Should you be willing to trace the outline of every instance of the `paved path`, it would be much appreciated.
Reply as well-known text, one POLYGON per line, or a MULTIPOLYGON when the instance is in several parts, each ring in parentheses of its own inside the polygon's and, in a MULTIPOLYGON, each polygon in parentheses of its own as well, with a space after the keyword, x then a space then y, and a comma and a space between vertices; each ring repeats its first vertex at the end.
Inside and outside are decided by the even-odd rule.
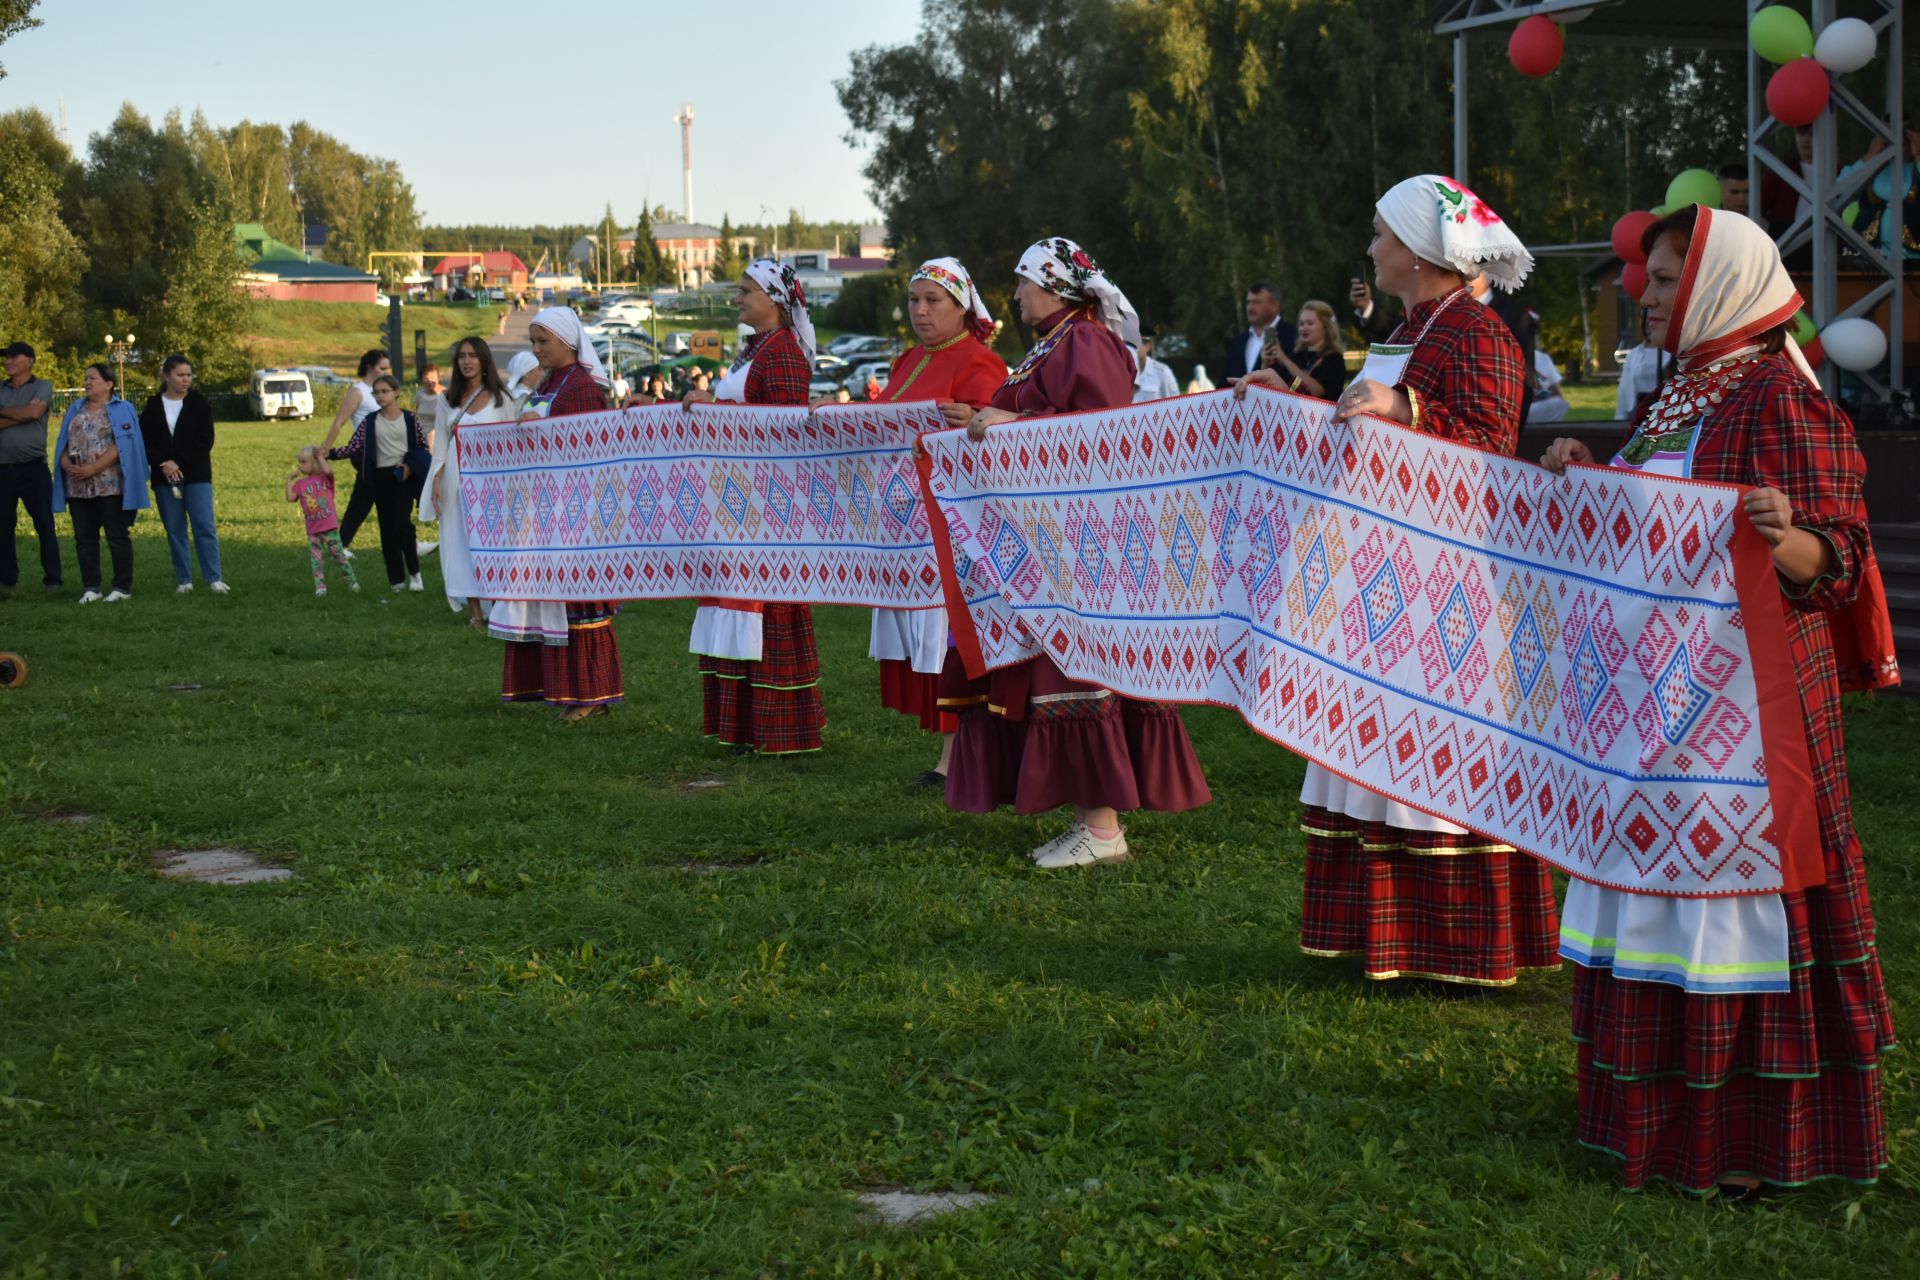
POLYGON ((518 313, 512 312, 510 302, 504 333, 489 336, 488 340, 497 365, 503 369, 514 353, 531 350, 528 331, 536 309, 533 305, 518 313))

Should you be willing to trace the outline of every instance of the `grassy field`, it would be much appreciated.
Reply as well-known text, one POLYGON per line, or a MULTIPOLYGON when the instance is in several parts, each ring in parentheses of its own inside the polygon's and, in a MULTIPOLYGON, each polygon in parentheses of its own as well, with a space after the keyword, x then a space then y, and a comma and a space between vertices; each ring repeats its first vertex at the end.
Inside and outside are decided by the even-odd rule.
MULTIPOLYGON (((440 596, 386 593, 371 526, 361 543, 366 593, 312 597, 300 522, 279 491, 303 427, 224 428, 215 469, 230 597, 173 595, 156 520, 139 520, 135 600, 83 609, 25 586, 0 603, 0 646, 29 656, 30 683, 0 696, 5 855, 0 884, 0 1274, 11 1277, 1083 1276, 1797 1277, 1914 1275, 1920 1251, 1920 1100, 1909 1056, 1892 1054, 1885 1072, 1895 1165, 1877 1189, 1828 1184, 1743 1211, 1662 1191, 1622 1194, 1612 1162, 1576 1146, 1567 975, 1541 976, 1488 1000, 1454 1001, 1361 981, 1350 966, 1298 954, 1300 764, 1216 710, 1187 717, 1219 799, 1191 815, 1138 817, 1131 865, 1043 878, 1021 856, 1054 823, 956 814, 909 785, 936 745, 877 703, 863 611, 818 610, 830 723, 821 756, 746 760, 700 741, 687 603, 634 605, 618 621, 630 700, 609 717, 562 729, 547 710, 496 704, 500 647, 463 628, 440 596), (851 1193, 875 1185, 983 1190, 996 1201, 907 1231, 866 1222, 851 1193), (242 847, 295 869, 283 883, 226 888, 159 879, 157 852, 242 847)), ((1854 789, 1897 1012, 1920 996, 1920 705, 1884 697, 1849 704, 1854 789)))
MULTIPOLYGON (((359 357, 370 348, 385 345, 386 307, 373 304, 265 301, 251 308, 252 323, 242 340, 259 366, 323 365, 349 377, 355 373, 359 357)), ((448 351, 457 339, 473 334, 492 336, 503 305, 408 303, 403 308, 403 338, 410 363, 415 330, 425 329, 429 358, 445 365, 448 351)))

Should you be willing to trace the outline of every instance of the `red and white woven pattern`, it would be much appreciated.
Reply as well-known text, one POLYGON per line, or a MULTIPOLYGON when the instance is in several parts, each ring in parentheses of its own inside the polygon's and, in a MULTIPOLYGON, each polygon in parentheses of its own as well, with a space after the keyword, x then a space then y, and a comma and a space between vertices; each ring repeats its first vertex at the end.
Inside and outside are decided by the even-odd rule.
POLYGON ((1576 467, 1565 476, 1372 419, 1333 424, 1325 402, 1262 390, 1238 402, 1228 392, 996 427, 976 446, 954 431, 928 437, 926 477, 959 650, 975 674, 1045 651, 1068 675, 1144 699, 1216 703, 1237 709, 1258 732, 1364 785, 1608 886, 1673 896, 1751 894, 1820 883, 1822 872, 1808 793, 1809 770, 1774 573, 1764 543, 1743 518, 1737 487, 1576 467))
POLYGON ((673 404, 569 417, 463 427, 460 435, 462 498, 482 596, 510 600, 616 600, 723 596, 772 602, 934 607, 943 601, 911 445, 919 433, 945 426, 930 402, 822 408, 673 404))

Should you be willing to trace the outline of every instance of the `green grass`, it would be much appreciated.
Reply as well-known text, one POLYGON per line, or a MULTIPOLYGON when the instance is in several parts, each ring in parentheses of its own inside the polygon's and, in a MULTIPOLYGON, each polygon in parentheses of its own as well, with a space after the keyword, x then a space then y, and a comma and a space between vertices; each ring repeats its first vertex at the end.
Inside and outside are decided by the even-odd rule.
MULTIPOLYGON (((251 322, 241 342, 260 366, 324 365, 350 377, 355 371, 360 357, 369 348, 385 346, 386 307, 372 304, 283 301, 261 301, 251 309, 251 322)), ((453 342, 470 335, 493 336, 503 304, 407 303, 403 308, 403 342, 410 356, 416 330, 425 330, 429 358, 444 363, 453 342)))
POLYGON ((1562 383, 1563 392, 1569 403, 1569 413, 1566 421, 1616 421, 1617 386, 1612 382, 1562 383))
MULTIPOLYGON (((630 700, 611 717, 560 730, 545 709, 496 704, 500 647, 463 628, 438 595, 310 595, 300 522, 278 493, 302 427, 234 425, 221 433, 218 500, 232 597, 173 596, 155 520, 139 521, 136 599, 85 609, 25 587, 0 604, 0 646, 29 656, 30 683, 0 696, 5 861, 0 870, 0 1274, 14 1277, 784 1275, 1793 1277, 1914 1275, 1920 1248, 1914 1068, 1897 1052, 1884 1071, 1895 1166, 1877 1189, 1828 1184, 1740 1213, 1659 1190, 1623 1195, 1612 1162, 1576 1146, 1565 974, 1483 1001, 1449 1002, 1360 981, 1349 964, 1299 955, 1298 762, 1217 710, 1187 716, 1218 800, 1193 814, 1136 818, 1132 865, 1043 878, 1021 856, 1053 823, 955 814, 905 784, 932 760, 933 742, 877 705, 863 611, 818 610, 830 722, 821 756, 744 760, 700 741, 687 603, 633 605, 618 621, 630 700), (986 1190, 999 1201, 905 1233, 864 1223, 848 1192, 877 1183, 986 1190), (235 845, 287 862, 296 880, 236 889, 161 881, 150 866, 157 850, 235 845)), ((1920 994, 1919 706, 1888 697, 1849 704, 1854 791, 1896 1009, 1910 1015, 1920 994)), ((369 527, 359 563, 377 586, 377 539, 369 527)))

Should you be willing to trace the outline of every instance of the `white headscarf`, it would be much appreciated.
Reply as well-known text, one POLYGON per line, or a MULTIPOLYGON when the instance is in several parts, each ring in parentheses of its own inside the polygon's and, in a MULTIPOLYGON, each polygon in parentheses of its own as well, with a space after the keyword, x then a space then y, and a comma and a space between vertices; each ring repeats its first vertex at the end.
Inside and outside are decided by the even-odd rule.
POLYGON ((532 325, 544 328, 575 352, 577 360, 594 381, 604 388, 611 386, 611 380, 591 342, 585 334, 581 319, 575 311, 568 307, 555 306, 543 309, 532 320, 532 325))
MULTIPOLYGON (((1789 321, 1805 304, 1782 264, 1777 245, 1765 231, 1747 217, 1696 206, 1697 216, 1663 343, 1687 369, 1755 348, 1760 335, 1789 321)), ((1819 383, 1790 333, 1784 348, 1811 385, 1819 383)))
POLYGON ((524 389, 524 378, 538 367, 538 359, 529 351, 514 353, 507 366, 507 374, 506 389, 510 395, 515 394, 524 389))
POLYGON ((1403 180, 1377 200, 1376 209, 1395 235, 1421 259, 1453 268, 1467 279, 1484 271, 1490 284, 1510 293, 1518 289, 1534 266, 1533 256, 1493 210, 1458 181, 1443 175, 1427 174, 1403 180))
POLYGON ((815 331, 810 319, 807 300, 793 267, 781 264, 771 259, 759 258, 748 264, 745 274, 765 291, 769 298, 787 312, 793 332, 811 366, 816 357, 815 331))
POLYGON ((1128 346, 1137 350, 1140 343, 1140 326, 1137 314, 1124 294, 1076 243, 1061 237, 1053 237, 1036 242, 1021 256, 1015 273, 1070 302, 1097 304, 1102 323, 1128 346))
POLYGON ((923 280, 937 284, 947 291, 968 315, 966 323, 970 332, 982 342, 990 342, 996 326, 967 270, 955 257, 940 257, 923 262, 910 277, 909 284, 923 280))

